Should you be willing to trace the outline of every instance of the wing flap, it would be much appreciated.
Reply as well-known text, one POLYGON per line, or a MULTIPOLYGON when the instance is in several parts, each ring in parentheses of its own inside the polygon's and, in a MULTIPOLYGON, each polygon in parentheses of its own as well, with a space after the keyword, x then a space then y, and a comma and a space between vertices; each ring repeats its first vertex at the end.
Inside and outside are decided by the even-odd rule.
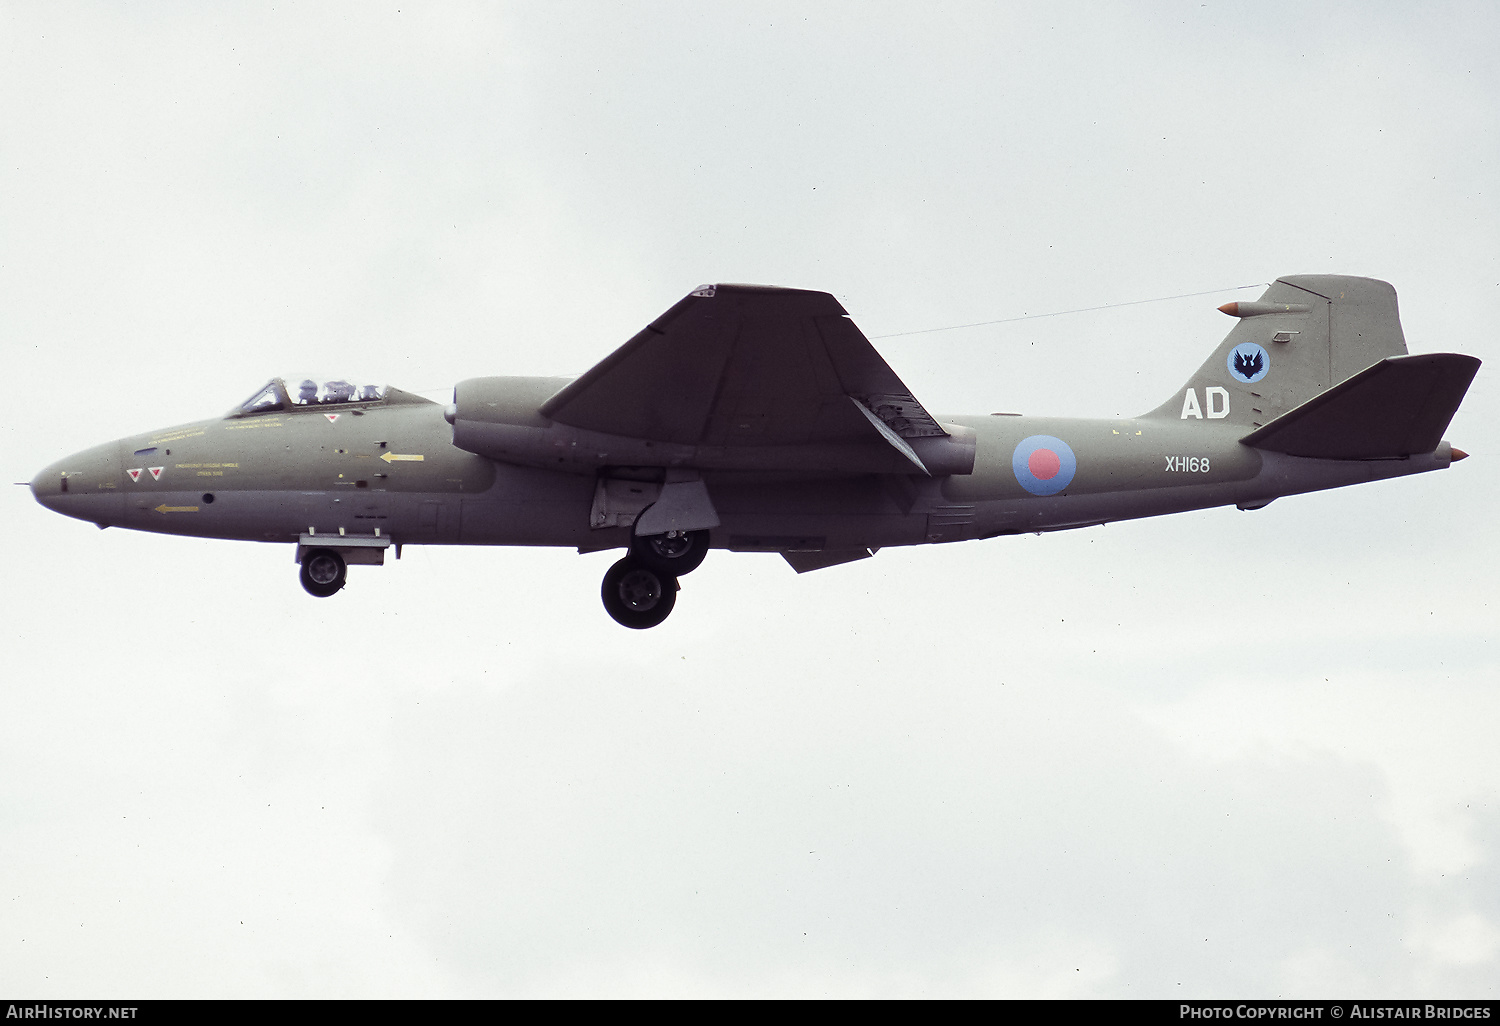
POLYGON ((902 438, 943 436, 947 433, 925 410, 885 361, 878 356, 869 342, 847 316, 821 316, 815 320, 824 348, 839 376, 839 383, 844 393, 857 399, 902 438))

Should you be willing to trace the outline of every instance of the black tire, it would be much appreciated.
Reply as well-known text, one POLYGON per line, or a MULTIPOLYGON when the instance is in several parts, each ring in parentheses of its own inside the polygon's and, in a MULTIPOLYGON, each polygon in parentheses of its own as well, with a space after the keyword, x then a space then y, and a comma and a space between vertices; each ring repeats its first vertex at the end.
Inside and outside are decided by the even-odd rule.
POLYGON ((641 564, 629 556, 612 565, 603 580, 601 594, 606 611, 618 624, 633 629, 645 629, 656 626, 665 620, 675 605, 678 583, 676 578, 641 564))
POLYGON ((303 554, 300 571, 300 579, 305 591, 316 597, 330 597, 345 586, 347 569, 344 559, 335 551, 327 549, 313 549, 303 554))
POLYGON ((701 566, 709 550, 709 533, 706 529, 672 534, 633 537, 630 548, 630 556, 643 566, 678 578, 701 566))

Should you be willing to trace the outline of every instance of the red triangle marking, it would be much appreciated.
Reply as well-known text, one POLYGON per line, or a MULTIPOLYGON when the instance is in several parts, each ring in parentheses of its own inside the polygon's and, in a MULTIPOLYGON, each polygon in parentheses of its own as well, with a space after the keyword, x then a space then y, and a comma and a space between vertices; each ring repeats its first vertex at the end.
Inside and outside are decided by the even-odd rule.
POLYGON ((324 416, 331 422, 329 423, 335 422, 339 418, 340 414, 332 413, 325 413, 324 416))
POLYGON ((140 467, 133 469, 127 469, 126 473, 133 482, 138 482, 143 471, 140 467))
POLYGON ((159 480, 161 475, 164 470, 164 467, 151 467, 153 468, 148 468, 154 480, 159 480))

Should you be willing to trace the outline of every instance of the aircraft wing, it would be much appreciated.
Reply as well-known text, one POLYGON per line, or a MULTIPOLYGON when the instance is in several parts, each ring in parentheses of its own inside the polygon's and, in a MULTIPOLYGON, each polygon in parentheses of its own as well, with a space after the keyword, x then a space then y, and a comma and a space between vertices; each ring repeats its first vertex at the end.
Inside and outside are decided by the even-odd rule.
POLYGON ((722 284, 702 287, 681 300, 607 358, 547 400, 540 412, 554 421, 577 428, 668 443, 714 447, 810 445, 885 441, 921 467, 907 440, 947 436, 865 338, 833 295, 819 292, 763 286, 722 284))

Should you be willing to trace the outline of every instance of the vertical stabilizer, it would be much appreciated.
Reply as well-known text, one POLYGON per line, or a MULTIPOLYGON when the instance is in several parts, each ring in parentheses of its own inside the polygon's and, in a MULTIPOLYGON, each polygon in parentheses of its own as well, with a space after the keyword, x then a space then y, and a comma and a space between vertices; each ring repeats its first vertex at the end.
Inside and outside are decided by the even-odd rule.
POLYGON ((1225 421, 1253 431, 1383 359, 1408 352, 1400 325, 1395 291, 1388 283, 1368 278, 1332 275, 1297 275, 1278 278, 1257 301, 1226 304, 1221 310, 1239 320, 1214 353, 1181 389, 1147 417, 1181 420, 1225 421))

